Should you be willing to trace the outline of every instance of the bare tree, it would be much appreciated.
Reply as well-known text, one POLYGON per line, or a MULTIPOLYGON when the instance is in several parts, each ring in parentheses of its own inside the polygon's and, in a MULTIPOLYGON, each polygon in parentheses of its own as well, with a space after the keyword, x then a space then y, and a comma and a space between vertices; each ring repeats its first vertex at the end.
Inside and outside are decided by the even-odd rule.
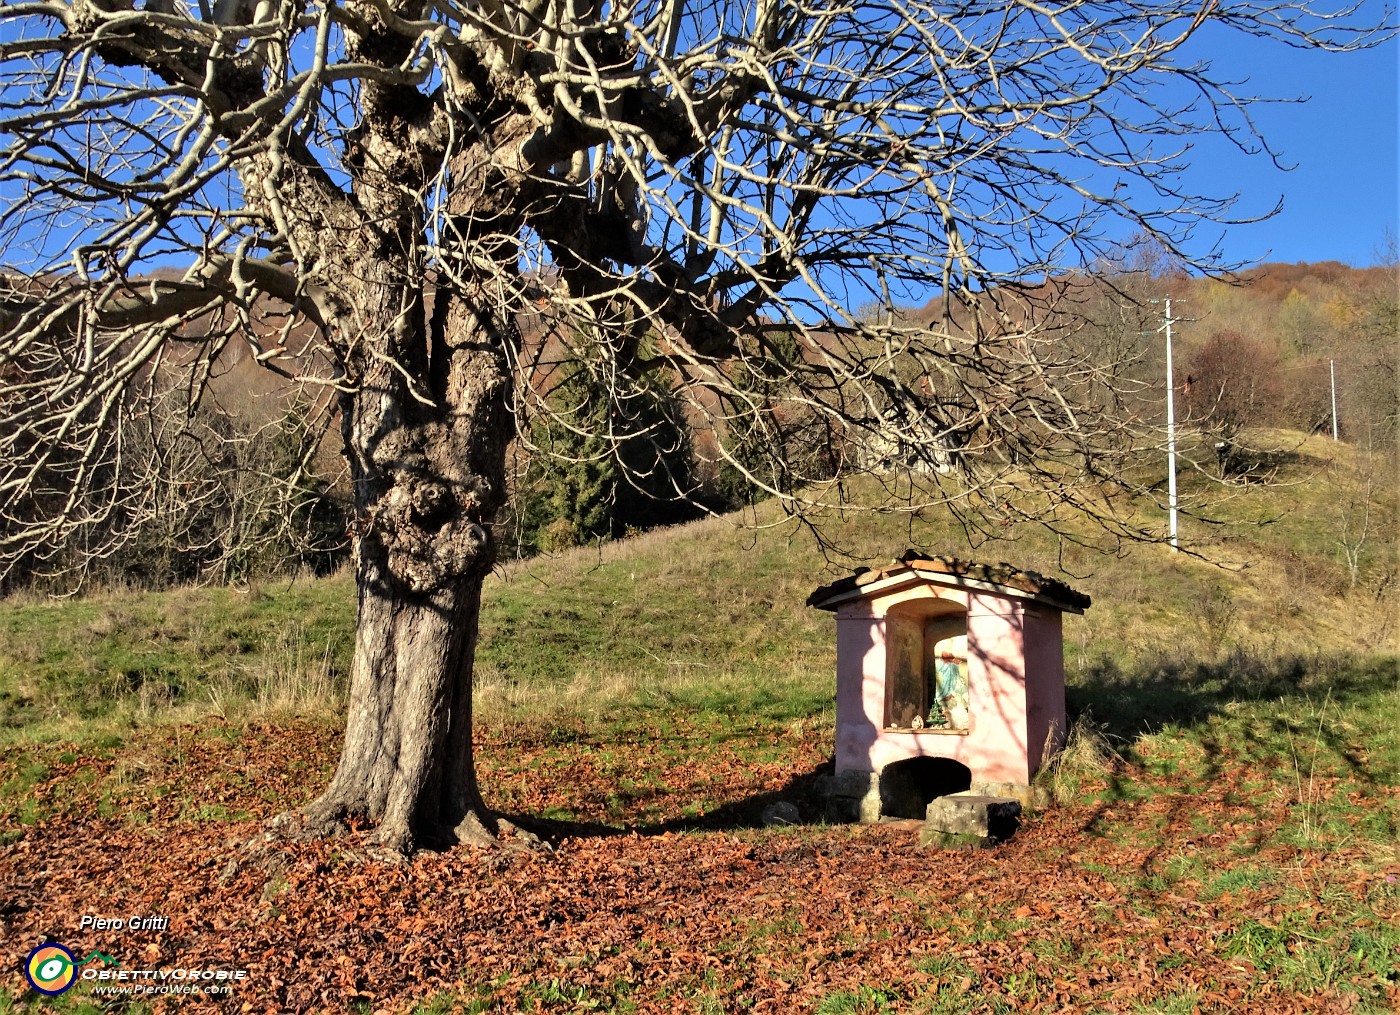
POLYGON ((1193 384, 1185 399, 1187 419, 1197 419, 1229 440, 1235 438, 1243 427, 1277 423, 1282 416, 1283 385, 1277 348, 1265 340, 1233 330, 1214 331, 1189 360, 1188 374, 1193 384))
POLYGON ((1392 489, 1388 489, 1384 476, 1395 476, 1397 464, 1393 447, 1377 437, 1375 432, 1384 426, 1373 426, 1349 446, 1336 444, 1334 457, 1328 464, 1326 476, 1333 523, 1333 538, 1347 571, 1350 585, 1354 590, 1362 582, 1367 563, 1378 565, 1380 590, 1392 581, 1396 562, 1396 504, 1392 489))
MULTIPOLYGON (((471 753, 471 675, 481 584, 494 559, 490 525, 505 496, 504 464, 515 421, 537 406, 535 350, 580 343, 619 405, 634 395, 633 379, 663 368, 734 466, 747 468, 724 436, 784 414, 826 420, 851 446, 884 440, 942 465, 926 498, 1027 513, 1026 489, 1089 509, 1118 532, 1134 532, 1108 493, 1135 443, 1111 396, 1113 365, 1091 361, 1057 339, 1055 270, 1095 262, 1114 236, 1136 230, 1191 268, 1191 224, 1228 215, 1231 201, 1189 195, 1180 178, 1192 137, 1210 131, 1257 148, 1245 96, 1192 53, 1198 36, 1270 36, 1290 45, 1343 50, 1373 43, 1378 33, 1300 2, 1183 5, 1175 0, 932 3, 925 0, 858 0, 830 4, 657 0, 603 4, 577 0, 33 0, 1 8, 0 196, 7 290, 0 315, 0 550, 10 567, 79 532, 93 554, 126 522, 151 517, 138 477, 158 475, 128 438, 147 388, 178 373, 190 405, 201 400, 230 345, 245 345, 264 366, 333 396, 353 490, 358 626, 344 754, 330 786, 302 815, 313 832, 361 814, 389 847, 491 841, 498 828, 478 795, 471 753), (921 319, 893 308, 942 297, 921 319), (523 340, 527 316, 553 337, 523 340), (874 299, 890 312, 851 314, 874 299)), ((752 469, 751 478, 796 507, 829 493, 790 473, 781 484, 752 469)))

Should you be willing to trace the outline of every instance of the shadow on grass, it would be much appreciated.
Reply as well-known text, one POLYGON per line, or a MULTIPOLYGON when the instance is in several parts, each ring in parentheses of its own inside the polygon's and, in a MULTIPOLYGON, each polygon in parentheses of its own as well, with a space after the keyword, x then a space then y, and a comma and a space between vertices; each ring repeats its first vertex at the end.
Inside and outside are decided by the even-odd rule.
MULTIPOLYGON (((1159 793, 1141 778, 1155 760, 1138 755, 1139 738, 1172 728, 1184 731, 1201 749, 1199 767, 1178 772, 1176 791, 1156 819, 1163 830, 1183 827, 1221 801, 1250 812, 1250 830, 1236 846, 1244 853, 1258 853, 1286 821, 1301 822, 1305 831, 1332 806, 1313 784, 1314 774, 1345 773, 1365 787, 1389 784, 1394 774, 1376 770, 1350 723, 1333 721, 1344 712, 1400 690, 1400 660, 1386 657, 1322 656, 1263 660, 1239 651, 1218 663, 1160 660, 1126 671, 1107 661, 1093 667, 1066 690, 1070 715, 1086 715, 1118 745, 1126 764, 1115 765, 1082 830, 1100 834, 1115 806, 1159 793), (1271 775, 1286 797, 1263 793, 1240 778, 1247 771, 1271 775)), ((1169 851, 1166 833, 1161 842, 1143 856, 1143 871, 1150 872, 1169 851)))
MULTIPOLYGON (((1295 742, 1313 742, 1350 769, 1359 782, 1375 783, 1378 778, 1339 727, 1317 721, 1326 701, 1338 706, 1395 690, 1400 676, 1395 658, 1327 656, 1265 660, 1238 652, 1216 663, 1187 660, 1157 660, 1127 669, 1105 660, 1094 665, 1066 690, 1070 716, 1088 713, 1133 764, 1111 774, 1101 805, 1132 799, 1139 791, 1132 768, 1139 761, 1130 747, 1141 737, 1172 726, 1193 731, 1206 756, 1199 778, 1209 781, 1222 777, 1226 756, 1270 766, 1295 742), (1215 716, 1248 720, 1230 723, 1225 744, 1207 724, 1215 716), (1297 702, 1295 713, 1247 708, 1252 703, 1297 702)), ((819 822, 825 809, 815 790, 819 777, 835 768, 831 759, 794 775, 780 788, 732 800, 704 814, 639 825, 588 823, 523 816, 513 821, 551 842, 570 837, 644 836, 687 831, 739 831, 763 827, 764 809, 782 800, 798 807, 803 823, 819 822)), ((1086 832, 1097 822, 1091 816, 1086 832)), ((734 735, 753 735, 748 729, 734 735)))
POLYGON ((1141 735, 1155 733, 1167 726, 1194 727, 1240 703, 1275 702, 1290 698, 1318 703, 1327 698, 1339 704, 1400 687, 1400 660, 1386 657, 1316 656, 1263 659, 1239 650, 1218 662, 1170 659, 1151 660, 1125 669, 1112 660, 1097 660, 1065 689, 1070 716, 1087 714, 1119 742, 1131 742, 1141 735))

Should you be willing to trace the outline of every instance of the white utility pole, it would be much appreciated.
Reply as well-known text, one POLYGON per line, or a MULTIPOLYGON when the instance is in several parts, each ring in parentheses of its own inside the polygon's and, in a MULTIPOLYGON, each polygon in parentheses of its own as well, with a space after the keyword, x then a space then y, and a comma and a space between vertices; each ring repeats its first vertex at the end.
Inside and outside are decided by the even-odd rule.
POLYGON ((1168 439, 1169 525, 1171 552, 1178 552, 1177 490, 1174 403, 1174 378, 1172 344, 1172 328, 1174 321, 1172 315, 1171 300, 1168 296, 1165 300, 1165 313, 1163 329, 1166 336, 1167 433, 1168 439))
POLYGON ((1334 441, 1339 441, 1339 436, 1336 391, 1335 368, 1335 361, 1329 358, 1329 366, 1331 385, 1331 403, 1332 425, 1332 434, 1334 441))

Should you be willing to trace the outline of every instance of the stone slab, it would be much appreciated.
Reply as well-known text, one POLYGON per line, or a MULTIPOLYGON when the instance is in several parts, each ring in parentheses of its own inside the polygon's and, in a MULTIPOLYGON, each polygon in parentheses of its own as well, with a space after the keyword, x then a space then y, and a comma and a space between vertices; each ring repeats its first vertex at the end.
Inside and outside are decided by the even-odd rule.
POLYGON ((1035 809, 1044 809, 1051 805, 1052 797, 1043 786, 1022 784, 1007 782, 996 782, 974 779, 969 790, 970 794, 1014 800, 1018 801, 1024 810, 1035 809))
POLYGON ((927 805, 925 828, 927 832, 1001 840, 1009 838, 1018 827, 1022 808, 1019 801, 999 797, 968 793, 959 793, 936 798, 927 805))

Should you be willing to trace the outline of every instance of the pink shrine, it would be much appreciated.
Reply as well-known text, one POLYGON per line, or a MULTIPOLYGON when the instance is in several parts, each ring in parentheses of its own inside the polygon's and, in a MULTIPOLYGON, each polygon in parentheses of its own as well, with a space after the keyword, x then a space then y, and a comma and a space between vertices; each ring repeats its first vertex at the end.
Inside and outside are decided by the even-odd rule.
POLYGON ((846 818, 873 821, 882 816, 920 817, 931 798, 960 791, 1024 798, 1038 769, 1061 747, 1066 730, 1062 628, 1063 613, 1083 614, 1091 599, 1058 581, 1008 565, 982 565, 911 550, 891 565, 863 570, 814 591, 807 604, 836 613, 837 665, 835 775, 827 789, 838 805, 845 799, 846 818))

